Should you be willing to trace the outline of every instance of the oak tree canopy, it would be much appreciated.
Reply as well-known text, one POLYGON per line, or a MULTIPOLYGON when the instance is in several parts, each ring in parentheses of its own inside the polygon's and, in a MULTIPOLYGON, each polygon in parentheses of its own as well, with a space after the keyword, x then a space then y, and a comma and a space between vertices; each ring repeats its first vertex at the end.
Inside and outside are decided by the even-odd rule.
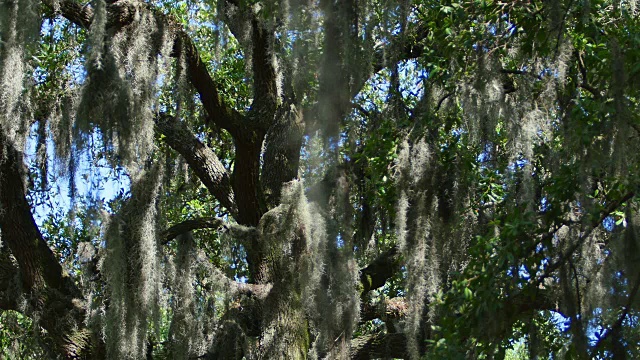
POLYGON ((513 1, 349 0, 0 0, 0 351, 9 359, 411 359, 640 358, 640 212, 640 8, 635 1, 583 0, 513 1))

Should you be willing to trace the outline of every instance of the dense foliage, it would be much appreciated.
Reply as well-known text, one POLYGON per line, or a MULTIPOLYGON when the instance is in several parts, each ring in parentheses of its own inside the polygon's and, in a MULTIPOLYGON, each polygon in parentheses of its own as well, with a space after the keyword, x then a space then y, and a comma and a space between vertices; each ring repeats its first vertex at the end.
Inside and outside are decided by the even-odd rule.
POLYGON ((635 1, 577 0, 522 1, 238 0, 92 0, 0 0, 0 352, 8 359, 186 359, 555 358, 640 358, 640 271, 640 8, 635 1))

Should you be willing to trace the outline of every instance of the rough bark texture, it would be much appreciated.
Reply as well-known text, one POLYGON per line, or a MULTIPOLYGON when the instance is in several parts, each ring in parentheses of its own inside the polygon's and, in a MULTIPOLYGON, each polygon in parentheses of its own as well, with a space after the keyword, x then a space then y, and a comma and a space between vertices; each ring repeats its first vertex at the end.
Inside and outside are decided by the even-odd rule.
POLYGON ((207 188, 233 216, 237 216, 237 209, 231 184, 230 176, 214 152, 196 138, 184 124, 175 119, 168 116, 162 116, 156 123, 159 132, 165 136, 166 143, 183 156, 192 169, 207 188))
POLYGON ((0 130, 0 229, 2 229, 2 239, 16 260, 18 272, 14 272, 15 268, 3 254, 2 266, 8 272, 3 274, 1 299, 11 309, 15 309, 20 298, 27 299, 26 309, 19 309, 29 315, 39 314, 39 325, 48 331, 48 337, 57 352, 67 358, 87 358, 100 352, 100 345, 92 339, 92 334, 85 326, 84 321, 83 296, 70 277, 66 274, 43 238, 33 218, 30 207, 25 196, 23 161, 21 155, 0 130), (19 284, 14 282, 16 274, 20 280, 19 284))
POLYGON ((352 360, 366 360, 380 358, 398 358, 403 359, 408 357, 405 334, 399 334, 373 335, 368 335, 356 338, 352 342, 352 350, 350 355, 352 360))
POLYGON ((297 178, 299 165, 300 153, 304 130, 304 124, 302 116, 293 103, 289 105, 285 104, 278 109, 276 118, 274 124, 270 127, 266 137, 265 144, 264 161, 262 167, 261 181, 264 187, 265 195, 268 206, 272 208, 279 204, 283 184, 297 178))

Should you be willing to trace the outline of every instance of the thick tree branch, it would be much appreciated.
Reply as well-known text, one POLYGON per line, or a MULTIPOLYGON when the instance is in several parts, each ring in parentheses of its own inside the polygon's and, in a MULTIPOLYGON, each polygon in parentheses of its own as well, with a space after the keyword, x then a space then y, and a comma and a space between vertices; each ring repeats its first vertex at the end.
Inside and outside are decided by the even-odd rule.
MULTIPOLYGON (((210 119, 218 126, 229 131, 234 138, 260 138, 255 141, 262 143, 262 137, 250 136, 243 125, 243 116, 235 110, 225 104, 215 84, 191 39, 182 27, 162 14, 156 13, 166 23, 167 27, 175 31, 176 39, 174 55, 184 55, 190 80, 198 92, 210 119)), ((213 152, 194 137, 184 125, 176 121, 170 121, 166 116, 156 123, 158 128, 165 136, 168 144, 186 158, 188 163, 212 194, 236 217, 238 212, 228 174, 213 152)), ((135 13, 139 11, 156 11, 146 4, 122 0, 108 4, 109 22, 110 26, 115 29, 122 27, 135 20, 135 13)), ((61 15, 78 25, 86 28, 90 25, 93 15, 92 8, 85 6, 81 6, 72 0, 61 0, 59 8, 61 15)), ((240 159, 236 159, 237 167, 242 168, 247 167, 240 159)), ((52 8, 56 9, 52 0, 44 0, 45 4, 52 8)), ((253 205, 257 201, 249 201, 253 205)), ((252 178, 257 179, 257 175, 252 178)))
MULTIPOLYGON (((282 104, 282 97, 278 85, 279 69, 277 65, 275 27, 266 25, 262 17, 258 16, 244 5, 242 13, 251 14, 250 23, 252 34, 252 53, 251 60, 254 83, 254 99, 249 116, 251 122, 259 132, 266 135, 262 168, 260 176, 260 185, 264 187, 266 207, 274 207, 279 204, 281 188, 283 184, 296 178, 298 174, 298 167, 304 127, 301 114, 295 107, 294 102, 282 104)), ((263 195, 257 193, 260 202, 263 195)))
MULTIPOLYGON (((275 33, 256 12, 257 8, 249 3, 229 0, 219 2, 220 11, 225 19, 228 27, 242 46, 245 53, 245 60, 251 64, 254 97, 250 112, 247 117, 246 128, 240 136, 235 137, 236 143, 236 158, 232 180, 233 187, 236 192, 239 216, 238 222, 244 225, 256 226, 260 218, 267 210, 267 204, 264 198, 261 181, 261 163, 260 158, 263 148, 263 142, 268 132, 273 132, 272 125, 289 119, 277 119, 278 111, 279 98, 277 82, 277 68, 275 54, 275 33)), ((263 170, 270 170, 272 162, 266 156, 263 170)), ((268 141, 266 148, 268 154, 270 146, 268 141)))
POLYGON ((408 357, 407 348, 407 341, 406 336, 402 333, 392 333, 390 334, 386 334, 364 335, 356 338, 351 341, 351 349, 350 358, 353 360, 366 360, 380 358, 396 358, 403 359, 408 357))
POLYGON ((257 113, 253 117, 254 121, 265 130, 270 126, 273 120, 269 115, 274 113, 279 101, 280 94, 278 92, 275 51, 274 46, 274 33, 266 27, 254 16, 252 22, 253 42, 253 50, 252 63, 254 83, 254 100, 252 106, 252 112, 257 113))
POLYGON ((156 121, 156 126, 159 132, 165 136, 165 142, 183 156, 189 165, 207 188, 234 217, 237 217, 237 209, 234 197, 234 193, 231 187, 230 177, 228 173, 213 151, 197 139, 183 123, 172 117, 167 115, 160 115, 156 121))
MULTIPOLYGON (((170 29, 175 32, 174 55, 185 59, 190 80, 198 92, 211 121, 221 128, 229 131, 235 141, 236 155, 232 176, 229 175, 213 152, 196 138, 185 125, 165 116, 157 121, 157 129, 165 135, 167 144, 180 153, 208 189, 241 225, 255 226, 266 209, 260 182, 260 157, 262 149, 262 143, 266 134, 266 127, 256 126, 255 121, 249 122, 239 113, 225 104, 215 84, 191 39, 180 25, 154 9, 151 5, 125 0, 119 0, 108 5, 108 24, 113 32, 135 20, 138 11, 150 11, 170 29)), ((88 27, 92 16, 92 10, 88 7, 79 8, 73 0, 60 0, 65 5, 60 7, 61 14, 79 26, 88 27)), ((274 69, 269 68, 258 83, 263 83, 270 89, 275 85, 274 69)), ((256 32, 263 48, 258 49, 264 53, 270 41, 269 36, 266 32, 256 32)), ((250 118, 254 121, 257 117, 273 118, 274 113, 264 112, 257 110, 250 118)), ((259 258, 260 254, 254 255, 252 249, 259 246, 251 246, 246 249, 250 258, 259 258)), ((53 8, 53 0, 43 0, 48 5, 53 8)), ((267 66, 276 66, 271 63, 260 64, 267 66)), ((261 58, 256 61, 267 61, 261 58)))
POLYGON ((229 223, 220 218, 210 217, 205 217, 201 218, 191 219, 175 224, 162 232, 160 236, 162 245, 167 243, 180 235, 187 233, 194 230, 207 229, 218 229, 223 228, 225 232, 236 238, 237 241, 244 246, 248 246, 244 239, 257 236, 257 230, 252 227, 248 227, 232 223, 229 223))
POLYGON ((218 127, 227 130, 235 138, 241 135, 244 130, 244 118, 238 111, 227 105, 218 90, 218 86, 211 76, 205 64, 199 55, 194 43, 188 35, 182 29, 177 33, 179 41, 177 47, 184 49, 184 53, 187 65, 187 73, 192 84, 198 93, 203 105, 209 116, 209 120, 214 122, 218 127))
POLYGON ((43 3, 52 10, 61 14, 66 18, 75 24, 83 28, 89 28, 94 14, 92 9, 75 1, 69 0, 62 1, 48 0, 43 0, 43 3))
POLYGON ((268 25, 262 16, 257 14, 257 7, 249 2, 230 0, 223 0, 219 4, 222 13, 231 32, 241 45, 245 53, 245 59, 251 66, 253 81, 253 102, 249 116, 250 122, 249 126, 253 129, 260 129, 260 132, 266 132, 274 120, 273 116, 280 101, 280 96, 277 83, 278 71, 275 46, 276 46, 275 29, 273 25, 268 25))
POLYGON ((238 212, 237 220, 241 225, 250 226, 256 226, 262 216, 267 210, 266 205, 263 200, 263 196, 260 181, 260 156, 262 149, 262 141, 264 134, 254 134, 255 138, 249 141, 236 141, 236 155, 232 178, 232 185, 235 192, 238 212))
POLYGON ((275 123, 270 128, 266 137, 261 177, 261 182, 264 187, 266 200, 269 207, 276 207, 280 202, 280 197, 283 184, 292 180, 298 176, 299 163, 304 129, 302 115, 292 103, 290 106, 285 105, 280 107, 277 112, 275 123))
POLYGON ((167 229, 161 233, 160 237, 162 244, 165 244, 182 234, 195 230, 204 229, 217 229, 224 226, 224 221, 219 218, 207 217, 205 218, 189 219, 174 225, 167 229))
MULTIPOLYGON (((231 295, 238 295, 249 296, 258 300, 264 300, 272 289, 272 284, 256 284, 240 282, 229 277, 219 268, 211 264, 208 260, 204 259, 198 255, 199 261, 204 266, 211 277, 219 280, 221 285, 225 286, 231 295)), ((207 286, 203 286, 208 290, 213 291, 213 289, 207 286)))
MULTIPOLYGON (((0 210, 0 226, 3 243, 7 245, 17 263, 21 281, 21 287, 28 300, 26 314, 39 313, 39 325, 46 329, 56 349, 67 358, 80 358, 89 351, 91 341, 90 332, 84 327, 84 316, 85 312, 82 308, 83 296, 71 278, 67 275, 44 239, 31 213, 31 208, 25 196, 25 186, 23 182, 23 159, 21 154, 4 134, 4 130, 0 128, 0 210)), ((7 292, 1 296, 3 305, 13 309, 15 299, 7 298, 7 292)), ((2 262, 2 268, 14 272, 5 257, 2 262)), ((12 284, 3 278, 2 287, 12 284)), ((13 293, 19 296, 19 290, 13 293)))
POLYGON ((24 285, 26 289, 38 288, 46 285, 58 289, 63 289, 65 285, 69 285, 62 268, 44 240, 32 216, 30 207, 25 196, 25 187, 23 181, 22 156, 4 134, 0 133, 0 209, 0 227, 2 231, 2 239, 9 247, 16 258, 23 275, 24 285))
POLYGON ((374 260, 366 267, 361 270, 360 280, 363 286, 363 291, 361 295, 363 298, 367 295, 369 291, 382 287, 386 282, 390 278, 400 269, 400 255, 397 247, 393 247, 383 253, 374 260))

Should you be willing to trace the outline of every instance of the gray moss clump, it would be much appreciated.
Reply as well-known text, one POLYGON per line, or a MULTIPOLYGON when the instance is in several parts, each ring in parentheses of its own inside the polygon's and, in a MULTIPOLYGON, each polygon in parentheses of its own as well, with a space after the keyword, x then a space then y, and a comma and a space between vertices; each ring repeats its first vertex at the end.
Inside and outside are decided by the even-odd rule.
POLYGON ((398 171, 397 186, 400 191, 397 207, 397 232, 399 247, 405 259, 407 271, 406 283, 408 307, 405 325, 409 353, 412 359, 421 358, 419 353, 421 334, 429 329, 429 326, 436 323, 438 314, 433 306, 428 313, 424 313, 425 305, 431 303, 438 292, 446 289, 446 285, 450 282, 449 275, 464 270, 466 250, 473 237, 477 224, 476 216, 471 213, 469 200, 472 188, 455 180, 457 176, 455 167, 451 168, 441 165, 437 158, 437 153, 423 138, 411 144, 406 140, 399 154, 397 167, 398 171))
POLYGON ((18 0, 16 1, 4 1, 0 3, 0 126, 7 137, 21 149, 24 144, 25 136, 28 132, 28 125, 31 120, 31 106, 29 102, 29 97, 25 96, 28 90, 30 82, 27 76, 29 68, 27 60, 30 51, 29 44, 37 43, 41 21, 39 13, 40 2, 29 0, 18 0))
POLYGON ((169 336, 171 345, 170 353, 171 359, 187 359, 189 355, 194 353, 192 350, 192 342, 197 340, 198 336, 194 332, 194 328, 197 327, 193 314, 194 299, 193 288, 193 262, 192 260, 195 255, 194 240, 192 234, 189 233, 181 235, 177 238, 178 246, 175 262, 176 263, 174 280, 173 283, 174 297, 172 302, 173 306, 173 317, 171 323, 169 336))
POLYGON ((283 188, 281 205, 266 213, 261 220, 258 229, 265 244, 269 244, 268 278, 273 280, 273 287, 265 301, 264 320, 266 329, 261 338, 258 353, 265 358, 286 359, 298 359, 320 357, 341 358, 347 354, 349 340, 359 315, 359 300, 357 289, 358 269, 349 249, 351 243, 345 243, 344 238, 330 219, 331 215, 314 203, 309 202, 304 193, 303 182, 294 180, 283 188))
POLYGON ((103 333, 107 347, 107 353, 110 358, 127 359, 141 359, 146 348, 148 326, 158 313, 159 293, 161 281, 157 244, 156 211, 156 200, 158 196, 160 179, 160 168, 154 167, 133 180, 131 190, 132 195, 107 225, 104 236, 106 249, 100 268, 107 285, 107 297, 104 305, 103 333))
POLYGON ((91 134, 97 127, 100 131, 108 151, 114 151, 125 164, 134 164, 140 159, 146 159, 149 151, 153 148, 154 118, 158 110, 157 104, 160 86, 171 66, 170 55, 173 43, 173 35, 154 12, 141 10, 136 13, 134 22, 112 35, 106 27, 106 6, 104 0, 94 1, 95 16, 89 34, 85 58, 86 79, 81 93, 77 111, 76 143, 79 148, 84 146, 86 134, 91 134))

